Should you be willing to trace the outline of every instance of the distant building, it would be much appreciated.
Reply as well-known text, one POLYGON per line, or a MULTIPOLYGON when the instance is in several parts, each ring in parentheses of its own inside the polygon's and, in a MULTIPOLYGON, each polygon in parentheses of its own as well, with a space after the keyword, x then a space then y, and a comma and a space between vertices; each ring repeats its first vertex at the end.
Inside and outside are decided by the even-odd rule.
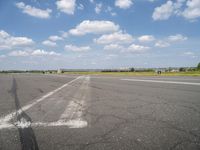
POLYGON ((154 68, 152 69, 156 72, 166 72, 168 70, 165 68, 154 68))
POLYGON ((171 72, 179 72, 179 69, 173 69, 171 70, 169 71, 171 72))
POLYGON ((63 73, 63 70, 62 69, 58 69, 57 72, 59 74, 63 73))

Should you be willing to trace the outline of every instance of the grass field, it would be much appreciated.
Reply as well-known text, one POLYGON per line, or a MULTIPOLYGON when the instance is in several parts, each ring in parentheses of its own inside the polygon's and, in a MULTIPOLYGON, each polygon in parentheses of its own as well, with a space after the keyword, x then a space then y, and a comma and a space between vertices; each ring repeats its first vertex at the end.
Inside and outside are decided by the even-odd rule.
MULTIPOLYGON (((200 78, 200 71, 196 71, 180 72, 165 72, 160 75, 159 75, 155 72, 89 72, 75 71, 73 72, 65 72, 61 74, 63 74, 84 75, 106 75, 110 76, 108 75, 117 76, 199 76, 200 78)), ((8 74, 13 72, 5 73, 0 72, 0 74, 8 74)), ((37 73, 41 74, 41 72, 35 72, 37 75, 37 73)), ((52 72, 52 74, 57 74, 56 72, 52 72)), ((23 71, 22 73, 24 73, 23 71)), ((48 74, 50 74, 49 72, 48 74)))
POLYGON ((158 73, 152 72, 66 72, 63 74, 72 74, 87 75, 106 75, 121 76, 125 75, 128 76, 200 76, 200 71, 193 71, 191 72, 167 72, 163 73, 160 75, 156 74, 158 73))

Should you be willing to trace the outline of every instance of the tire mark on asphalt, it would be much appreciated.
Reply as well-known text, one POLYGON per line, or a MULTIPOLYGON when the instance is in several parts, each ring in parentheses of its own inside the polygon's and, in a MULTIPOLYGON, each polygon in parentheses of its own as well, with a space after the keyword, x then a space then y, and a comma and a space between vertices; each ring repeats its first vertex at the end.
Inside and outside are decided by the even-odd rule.
POLYGON ((16 114, 17 122, 13 124, 17 127, 19 133, 20 141, 22 150, 39 150, 39 147, 37 143, 36 137, 32 128, 31 129, 31 124, 32 120, 31 119, 21 108, 20 102, 17 93, 17 83, 15 79, 16 78, 13 78, 13 82, 12 87, 10 92, 11 94, 14 99, 16 110, 16 114), (21 110, 21 113, 19 113, 19 110, 21 110))

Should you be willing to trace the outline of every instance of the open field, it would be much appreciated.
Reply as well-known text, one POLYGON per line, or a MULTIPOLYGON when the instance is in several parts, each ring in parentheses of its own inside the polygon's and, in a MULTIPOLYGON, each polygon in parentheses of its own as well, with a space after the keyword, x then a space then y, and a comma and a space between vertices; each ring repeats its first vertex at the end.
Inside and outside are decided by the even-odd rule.
POLYGON ((200 71, 194 71, 190 72, 165 72, 160 75, 156 74, 158 73, 152 72, 65 72, 65 74, 72 74, 87 75, 104 75, 119 76, 123 75, 126 76, 200 76, 200 71))
POLYGON ((85 75, 84 76, 68 75, 63 74, 59 75, 53 74, 49 75, 35 74, 0 74, 0 149, 5 150, 18 150, 22 149, 47 150, 119 150, 130 150, 134 149, 141 150, 169 150, 173 149, 178 150, 200 150, 200 99, 200 77, 175 77, 155 76, 149 77, 145 76, 141 77, 121 76, 85 75))

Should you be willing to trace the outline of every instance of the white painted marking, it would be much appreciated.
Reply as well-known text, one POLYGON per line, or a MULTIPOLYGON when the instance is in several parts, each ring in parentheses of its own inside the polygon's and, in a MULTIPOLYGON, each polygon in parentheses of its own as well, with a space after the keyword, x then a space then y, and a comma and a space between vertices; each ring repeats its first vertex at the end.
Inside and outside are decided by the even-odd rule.
POLYGON ((86 93, 88 89, 88 85, 90 80, 90 77, 88 76, 86 77, 85 77, 83 82, 78 91, 72 100, 69 104, 66 109, 60 117, 59 121, 57 122, 65 122, 67 123, 70 128, 82 128, 87 126, 87 121, 85 121, 82 119, 82 115, 84 110, 86 97, 86 93), (69 120, 66 122, 66 121, 68 118, 69 120))
POLYGON ((0 130, 3 129, 8 129, 19 128, 38 127, 48 127, 63 126, 67 126, 70 128, 83 128, 87 126, 88 125, 87 121, 83 120, 82 116, 84 109, 85 106, 86 92, 88 90, 89 80, 90 82, 90 77, 83 77, 81 76, 71 81, 57 89, 53 91, 48 94, 37 100, 33 103, 22 108, 23 109, 13 113, 12 113, 0 120, 0 130), (41 101, 50 96, 56 92, 67 86, 69 84, 77 80, 78 79, 84 79, 84 80, 78 91, 72 100, 68 105, 66 109, 62 115, 60 117, 58 121, 54 122, 38 122, 32 123, 22 118, 21 120, 16 122, 13 124, 9 123, 8 121, 9 121, 13 118, 16 113, 20 114, 23 111, 33 106, 37 103, 41 101))
POLYGON ((30 104, 26 105, 21 108, 21 110, 15 111, 9 114, 4 117, 0 118, 0 128, 2 124, 9 121, 17 115, 15 114, 21 114, 22 112, 27 110, 35 105, 40 102, 44 100, 54 94, 70 84, 74 82, 80 78, 82 77, 80 76, 76 78, 77 79, 72 80, 69 82, 54 90, 48 93, 40 98, 35 100, 30 104))
POLYGON ((156 83, 162 83, 175 84, 190 85, 196 85, 200 86, 200 83, 186 82, 180 82, 170 81, 156 80, 147 80, 133 79, 122 79, 120 80, 131 81, 145 82, 156 83))
POLYGON ((13 124, 9 123, 4 123, 0 124, 0 129, 8 129, 15 128, 15 126, 13 124))
POLYGON ((27 128, 31 126, 31 122, 26 120, 27 119, 21 118, 19 122, 18 120, 16 123, 13 124, 19 128, 27 128))
POLYGON ((88 124, 87 121, 81 120, 75 119, 77 120, 70 120, 66 122, 57 121, 55 122, 37 122, 29 124, 25 123, 26 124, 20 123, 16 124, 18 123, 12 124, 10 123, 0 124, 0 130, 5 129, 13 129, 20 128, 24 129, 22 128, 35 127, 51 127, 66 126, 69 128, 82 128, 87 127, 88 124))

